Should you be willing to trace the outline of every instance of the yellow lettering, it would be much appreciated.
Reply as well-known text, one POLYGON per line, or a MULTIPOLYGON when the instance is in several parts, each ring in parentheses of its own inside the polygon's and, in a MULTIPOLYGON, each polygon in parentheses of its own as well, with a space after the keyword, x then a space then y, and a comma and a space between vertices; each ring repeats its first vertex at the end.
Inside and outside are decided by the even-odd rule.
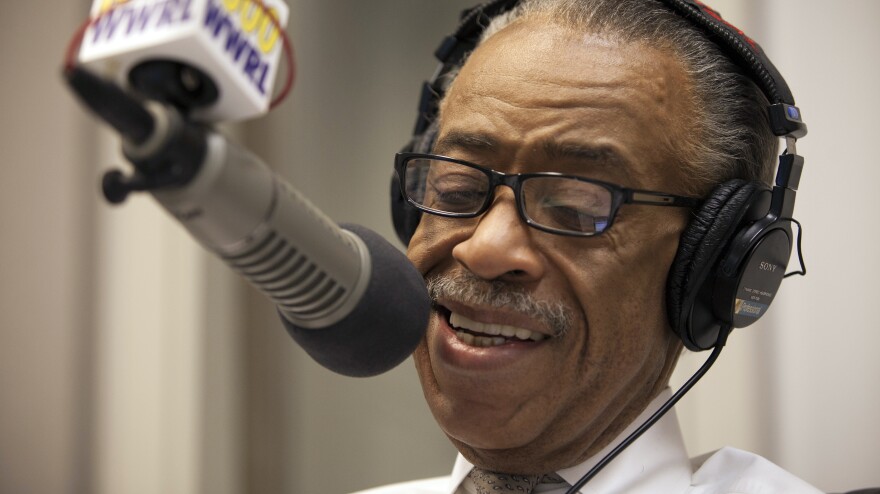
POLYGON ((241 26, 244 32, 249 33, 253 33, 256 29, 260 21, 264 17, 263 15, 262 8, 252 0, 247 0, 242 4, 241 17, 241 26))
POLYGON ((278 30, 270 17, 277 19, 277 9, 269 9, 269 15, 263 16, 258 37, 258 44, 261 51, 266 54, 270 53, 276 45, 280 34, 278 30))
POLYGON ((130 0, 102 0, 102 2, 99 9, 99 13, 102 14, 112 9, 128 2, 130 0))
MULTIPOLYGON (((244 33, 251 34, 258 30, 257 38, 258 46, 262 52, 267 54, 274 50, 280 36, 280 33, 270 17, 278 18, 277 9, 271 8, 266 13, 265 4, 261 5, 255 0, 223 0, 223 6, 232 15, 239 14, 240 28, 244 33)), ((130 0, 103 0, 111 3, 115 1, 126 2, 130 0)))

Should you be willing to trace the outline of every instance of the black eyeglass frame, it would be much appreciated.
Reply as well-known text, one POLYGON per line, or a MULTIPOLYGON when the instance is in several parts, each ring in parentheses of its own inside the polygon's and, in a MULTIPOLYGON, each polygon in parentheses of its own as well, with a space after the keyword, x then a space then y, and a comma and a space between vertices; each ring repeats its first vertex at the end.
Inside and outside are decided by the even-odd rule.
POLYGON ((701 204, 702 199, 646 190, 626 188, 615 184, 579 176, 552 172, 545 172, 506 174, 463 160, 441 155, 426 153, 401 152, 395 155, 395 169, 401 193, 408 203, 421 211, 443 217, 458 218, 474 218, 486 212, 492 203, 496 187, 503 184, 513 190, 519 216, 528 226, 553 234, 580 237, 594 237, 607 231, 612 227, 620 206, 624 204, 635 204, 655 206, 695 208, 701 204), (555 229, 535 222, 527 215, 522 197, 522 182, 534 177, 547 177, 571 179, 600 186, 610 192, 612 200, 606 226, 603 230, 596 232, 582 232, 555 229), (406 192, 406 166, 413 159, 427 159, 454 163, 472 168, 486 175, 488 179, 488 191, 482 205, 475 212, 455 213, 431 208, 415 202, 406 192))

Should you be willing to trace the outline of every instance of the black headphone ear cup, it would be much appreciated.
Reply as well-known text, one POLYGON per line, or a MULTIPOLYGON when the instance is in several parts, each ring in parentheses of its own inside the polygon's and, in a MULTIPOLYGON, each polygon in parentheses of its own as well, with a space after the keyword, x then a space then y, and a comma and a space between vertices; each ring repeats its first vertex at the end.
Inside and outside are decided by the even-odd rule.
MULTIPOLYGON (((715 278, 713 271, 721 255, 727 250, 729 243, 739 229, 740 223, 754 200, 766 187, 759 183, 740 180, 732 180, 717 186, 697 211, 682 234, 676 256, 671 266, 667 282, 667 309, 672 329, 681 339, 688 349, 698 351, 710 348, 715 339, 711 334, 718 327, 713 321, 709 324, 695 323, 692 316, 701 294, 706 294, 704 287, 711 287, 715 278)), ((698 319, 705 320, 706 314, 711 314, 711 308, 707 308, 698 319)))
POLYGON ((392 218, 395 231, 399 239, 404 245, 408 245, 419 223, 421 216, 421 211, 409 204, 401 192, 396 172, 392 177, 390 190, 391 208, 392 218))

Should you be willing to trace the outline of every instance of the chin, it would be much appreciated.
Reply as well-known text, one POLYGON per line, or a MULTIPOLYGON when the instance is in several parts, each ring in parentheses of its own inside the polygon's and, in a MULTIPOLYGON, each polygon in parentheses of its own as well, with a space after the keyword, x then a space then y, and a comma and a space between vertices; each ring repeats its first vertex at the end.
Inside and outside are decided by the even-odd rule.
POLYGON ((541 455, 537 462, 534 449, 530 447, 504 449, 490 448, 478 448, 449 436, 450 440, 459 452, 471 463, 481 468, 491 471, 527 475, 542 474, 562 468, 555 465, 557 459, 541 455))
POLYGON ((502 429, 497 431, 488 431, 484 429, 476 430, 469 427, 444 427, 440 424, 446 434, 457 446, 461 444, 473 449, 485 450, 490 451, 509 450, 527 446, 531 442, 525 439, 511 433, 509 428, 502 429))

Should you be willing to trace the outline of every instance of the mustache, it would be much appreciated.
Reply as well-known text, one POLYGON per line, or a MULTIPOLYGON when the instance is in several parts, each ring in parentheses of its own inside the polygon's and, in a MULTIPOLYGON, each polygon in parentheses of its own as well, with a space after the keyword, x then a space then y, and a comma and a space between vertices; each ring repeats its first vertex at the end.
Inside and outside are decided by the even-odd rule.
POLYGON ((485 280, 465 271, 439 275, 430 275, 426 280, 429 295, 435 304, 441 299, 451 300, 459 303, 514 311, 525 315, 542 323, 552 331, 554 336, 561 336, 568 332, 572 325, 572 309, 561 301, 538 300, 523 287, 517 284, 498 280, 485 280))

